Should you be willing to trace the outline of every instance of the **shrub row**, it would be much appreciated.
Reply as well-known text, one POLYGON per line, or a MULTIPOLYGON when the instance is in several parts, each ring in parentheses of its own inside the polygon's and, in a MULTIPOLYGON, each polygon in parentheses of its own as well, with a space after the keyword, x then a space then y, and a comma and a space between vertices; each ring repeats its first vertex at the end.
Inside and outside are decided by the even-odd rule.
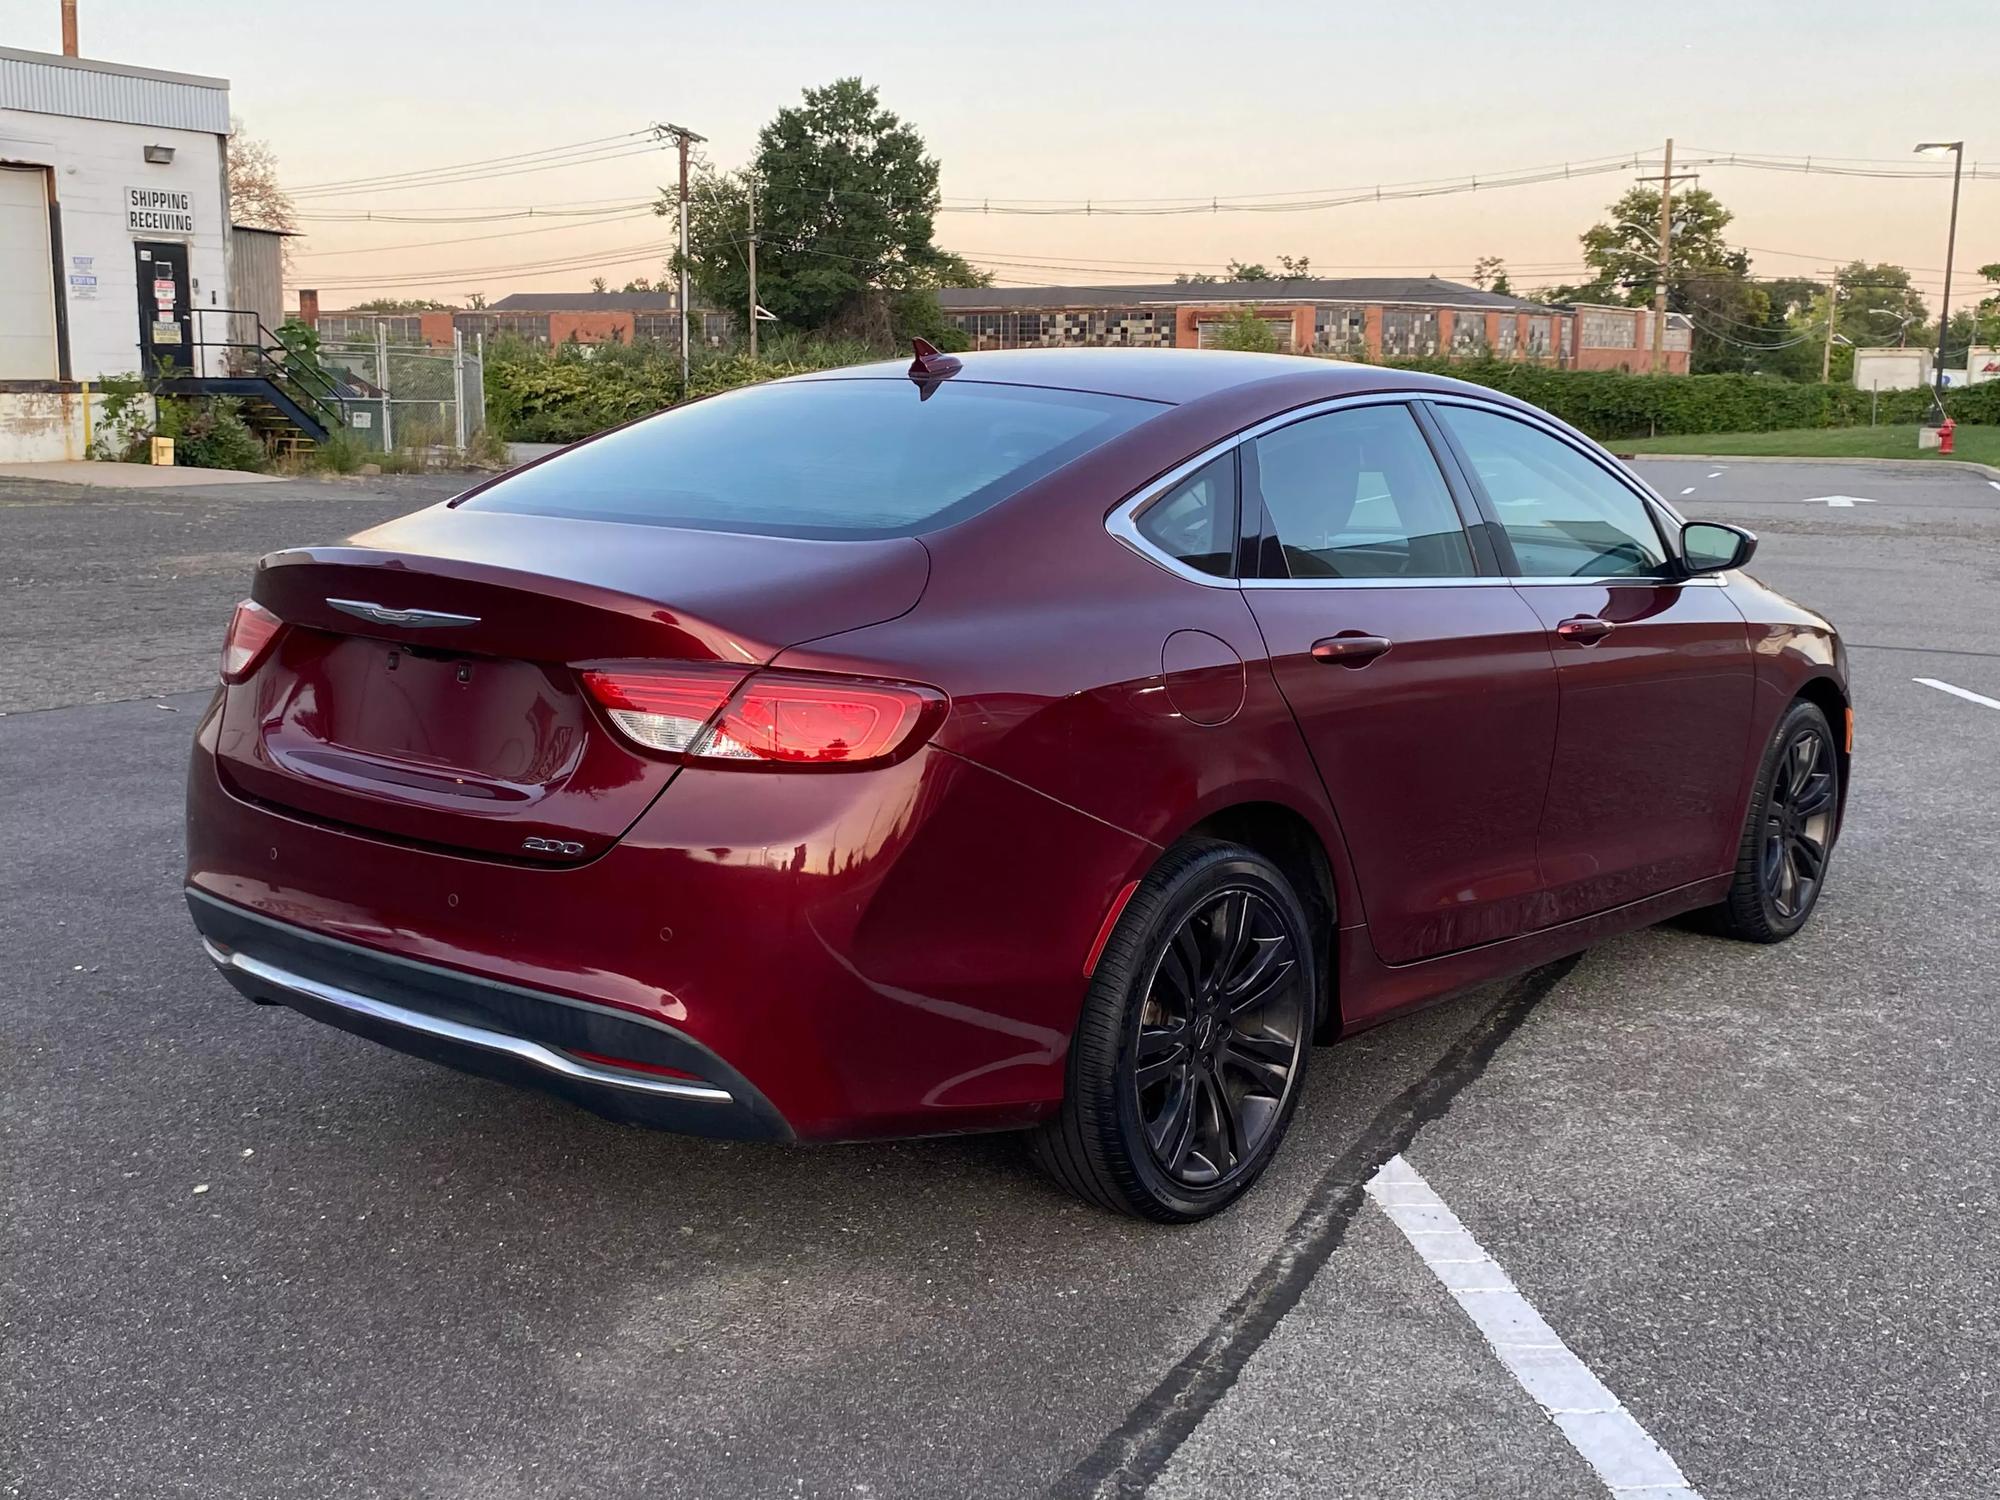
MULTIPOLYGON (((669 344, 532 347, 516 342, 490 351, 485 376, 488 423, 498 432, 514 442, 570 442, 666 407, 682 399, 678 350, 669 344)), ((865 345, 841 341, 781 340, 768 357, 752 360, 746 354, 703 351, 691 360, 687 396, 698 397, 778 377, 862 362, 879 356, 865 345)))
MULTIPOLYGON (((1795 383, 1769 376, 1722 374, 1659 377, 1615 371, 1574 371, 1498 361, 1451 362, 1428 360, 1396 363, 1398 368, 1420 369, 1500 390, 1543 408, 1600 440, 1649 436, 1856 426, 1875 421, 1886 425, 1924 422, 1932 409, 1929 390, 1882 391, 1877 397, 1848 385, 1795 383)), ((2000 423, 2000 380, 1947 393, 1947 410, 1960 423, 2000 423)))
MULTIPOLYGON (((1543 408, 1602 441, 1649 436, 1856 426, 1875 422, 1903 425, 1925 421, 1932 407, 1928 390, 1884 391, 1877 398, 1847 385, 1796 383, 1769 376, 1725 374, 1662 377, 1613 371, 1572 371, 1508 361, 1396 361, 1396 367, 1446 375, 1499 390, 1543 408)), ((569 442, 671 405, 682 397, 677 349, 667 344, 534 347, 511 340, 490 350, 486 371, 488 419, 498 433, 517 441, 569 442)), ((688 397, 706 395, 767 379, 879 358, 882 352, 856 341, 780 337, 759 361, 740 353, 701 351, 691 364, 688 397)), ((2000 380, 1948 394, 1947 409, 1961 423, 2000 424, 2000 380)))

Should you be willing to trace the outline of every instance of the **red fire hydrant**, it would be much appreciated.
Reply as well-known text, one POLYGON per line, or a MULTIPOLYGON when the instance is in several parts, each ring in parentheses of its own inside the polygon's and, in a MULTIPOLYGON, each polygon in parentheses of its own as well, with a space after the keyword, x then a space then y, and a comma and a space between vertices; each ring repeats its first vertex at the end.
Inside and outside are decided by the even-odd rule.
POLYGON ((1955 422, 1948 415, 1941 424, 1939 430, 1939 455, 1950 455, 1954 450, 1954 440, 1955 422))

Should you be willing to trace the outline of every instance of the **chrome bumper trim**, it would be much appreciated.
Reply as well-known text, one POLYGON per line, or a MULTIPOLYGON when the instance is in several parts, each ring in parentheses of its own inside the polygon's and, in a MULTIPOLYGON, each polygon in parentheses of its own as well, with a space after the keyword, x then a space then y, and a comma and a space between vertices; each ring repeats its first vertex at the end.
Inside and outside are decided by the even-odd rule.
POLYGON ((375 1020, 465 1045, 509 1056, 545 1071, 579 1081, 674 1099, 711 1103, 733 1103, 730 1092, 707 1083, 650 1078, 584 1063, 562 1052, 522 1038, 429 1015, 296 974, 243 953, 226 949, 204 936, 203 949, 220 968, 232 968, 266 984, 375 1020))

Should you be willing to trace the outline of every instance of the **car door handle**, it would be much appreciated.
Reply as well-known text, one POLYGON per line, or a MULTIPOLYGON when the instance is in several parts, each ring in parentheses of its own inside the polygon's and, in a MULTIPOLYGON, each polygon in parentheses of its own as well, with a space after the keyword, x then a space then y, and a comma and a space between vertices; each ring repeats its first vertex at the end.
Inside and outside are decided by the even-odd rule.
POLYGON ((1556 633, 1565 640, 1584 646, 1594 644, 1610 634, 1615 627, 1613 622, 1590 616, 1578 616, 1564 620, 1556 626, 1556 633))
POLYGON ((1319 662, 1354 668, 1362 667, 1391 649, 1393 643, 1387 638, 1371 635, 1346 634, 1319 640, 1313 643, 1310 654, 1319 662))

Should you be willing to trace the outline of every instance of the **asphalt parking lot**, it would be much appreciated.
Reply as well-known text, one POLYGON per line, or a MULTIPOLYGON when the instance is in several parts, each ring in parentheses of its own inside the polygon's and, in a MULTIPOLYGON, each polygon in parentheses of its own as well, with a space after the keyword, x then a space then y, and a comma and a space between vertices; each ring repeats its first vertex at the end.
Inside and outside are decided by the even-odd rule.
POLYGON ((228 610, 262 551, 345 534, 451 491, 448 479, 113 493, 0 480, 0 1168, 0 1495, 29 1497, 1010 1496, 1014 1495, 1585 1497, 1609 1492, 1428 1266, 1373 1176, 1399 1153, 1681 1476, 1654 1497, 1973 1497, 2000 1491, 2000 624, 2000 483, 1965 469, 1653 460, 1637 467, 1688 513, 1749 524, 1764 540, 1752 573, 1834 617, 1850 641, 1860 728, 1850 818, 1814 925, 1793 944, 1756 949, 1669 926, 1615 940, 1570 965, 1468 996, 1322 1052, 1287 1148, 1265 1182, 1222 1220, 1174 1231, 1106 1218, 1037 1181, 1006 1137, 811 1150, 701 1142, 617 1128, 550 1100, 427 1066, 279 1010, 252 1009, 209 972, 180 903, 180 778, 228 610))

